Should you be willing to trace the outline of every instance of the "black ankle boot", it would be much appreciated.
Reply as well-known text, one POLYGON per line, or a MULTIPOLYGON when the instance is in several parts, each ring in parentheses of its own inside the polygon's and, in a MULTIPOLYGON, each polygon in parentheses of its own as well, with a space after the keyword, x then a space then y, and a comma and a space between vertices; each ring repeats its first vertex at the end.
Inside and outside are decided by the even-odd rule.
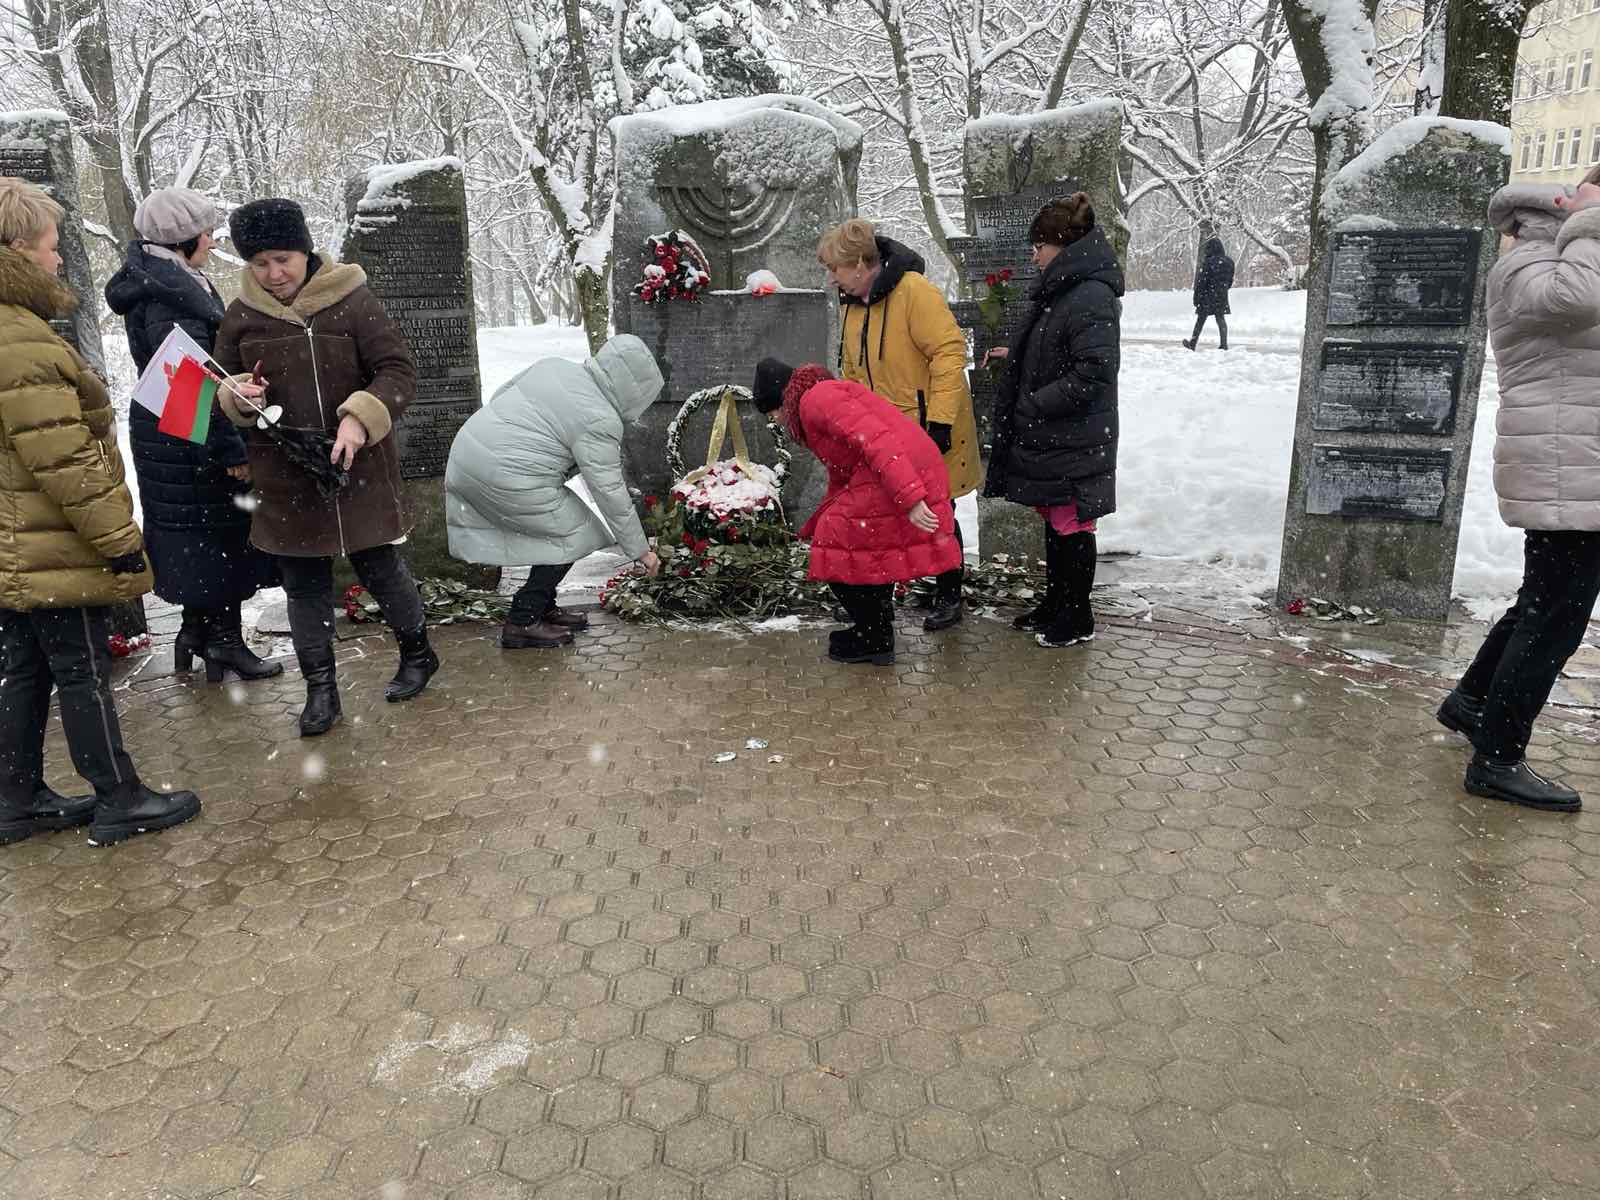
POLYGON ((138 834, 166 829, 193 819, 201 810, 201 801, 192 791, 166 793, 155 791, 135 781, 120 786, 114 794, 96 803, 88 840, 91 846, 103 847, 124 841, 138 834))
POLYGON ((207 642, 202 652, 207 664, 207 679, 212 682, 221 682, 225 671, 232 671, 243 680, 256 680, 280 676, 284 669, 281 663, 262 660, 244 642, 240 609, 235 605, 216 614, 207 623, 207 642))
POLYGON ((1463 787, 1470 794, 1545 811, 1573 812, 1581 809, 1581 798, 1575 790, 1545 779, 1530 768, 1524 759, 1504 763, 1477 752, 1467 767, 1463 787))
POLYGON ((207 616, 206 611, 185 606, 182 611, 182 624, 174 642, 174 671, 180 673, 189 673, 193 668, 194 657, 204 658, 207 639, 207 616))
POLYGON ((29 798, 21 801, 10 801, 0 796, 0 845, 21 841, 35 833, 72 828, 88 824, 94 816, 96 804, 94 795, 69 797, 61 795, 41 782, 35 785, 29 798))
POLYGON ((1036 607, 1014 619, 1012 623, 1014 629, 1021 631, 1040 631, 1050 626, 1058 617, 1064 602, 1064 592, 1061 576, 1061 556, 1059 550, 1060 535, 1046 523, 1045 531, 1045 552, 1046 586, 1044 595, 1036 607))
POLYGON ((429 644, 426 625, 412 632, 394 631, 400 650, 399 667, 394 677, 385 689, 384 697, 387 702, 406 701, 420 694, 440 666, 440 660, 429 644))
POLYGON ((338 690, 334 655, 332 646, 296 652, 306 687, 306 703, 298 720, 301 737, 311 737, 323 735, 338 722, 343 714, 338 690))
POLYGON ((1447 729, 1471 738, 1479 726, 1483 713, 1484 700, 1466 695, 1457 687, 1447 696, 1436 713, 1436 720, 1447 729))

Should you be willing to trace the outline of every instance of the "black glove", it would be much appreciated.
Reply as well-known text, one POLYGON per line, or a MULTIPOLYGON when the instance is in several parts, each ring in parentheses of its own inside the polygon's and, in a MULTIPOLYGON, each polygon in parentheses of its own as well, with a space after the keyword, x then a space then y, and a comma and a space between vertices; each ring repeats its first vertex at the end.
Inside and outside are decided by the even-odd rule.
POLYGON ((115 575, 140 574, 145 568, 145 557, 142 551, 115 557, 109 560, 109 568, 115 575))
POLYGON ((930 422, 926 427, 927 434, 943 455, 950 452, 952 445, 952 427, 947 424, 930 422))

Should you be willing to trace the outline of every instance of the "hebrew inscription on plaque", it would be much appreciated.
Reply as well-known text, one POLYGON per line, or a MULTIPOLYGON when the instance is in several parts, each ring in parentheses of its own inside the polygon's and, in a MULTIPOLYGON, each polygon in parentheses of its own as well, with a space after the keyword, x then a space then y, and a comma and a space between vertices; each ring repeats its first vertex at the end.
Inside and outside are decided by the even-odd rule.
POLYGON ((1449 449, 1402 449, 1313 445, 1306 503, 1306 513, 1347 517, 1379 517, 1391 520, 1442 521, 1452 453, 1449 449))
POLYGON ((1313 424, 1316 430, 1452 434, 1465 359, 1464 348, 1453 346, 1332 342, 1324 343, 1313 424))

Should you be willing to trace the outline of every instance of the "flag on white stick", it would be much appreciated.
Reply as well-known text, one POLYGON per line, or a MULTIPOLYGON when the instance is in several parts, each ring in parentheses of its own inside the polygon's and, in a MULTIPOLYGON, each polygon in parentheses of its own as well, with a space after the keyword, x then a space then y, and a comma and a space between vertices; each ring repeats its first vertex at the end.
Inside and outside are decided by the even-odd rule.
POLYGON ((174 377, 187 357, 202 369, 211 358, 180 326, 174 325, 146 366, 133 391, 133 400, 159 417, 164 413, 174 377))

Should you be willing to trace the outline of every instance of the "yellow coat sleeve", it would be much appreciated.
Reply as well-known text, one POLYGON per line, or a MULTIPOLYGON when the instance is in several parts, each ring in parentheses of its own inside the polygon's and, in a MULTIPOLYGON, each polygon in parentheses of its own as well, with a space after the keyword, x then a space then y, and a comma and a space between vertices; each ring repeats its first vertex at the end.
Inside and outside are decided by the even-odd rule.
POLYGON ((966 338, 943 296, 932 283, 924 279, 908 279, 911 305, 909 326, 912 339, 929 364, 929 389, 927 397, 927 421, 954 427, 972 404, 966 378, 967 349, 966 338))
POLYGON ((76 385, 61 369, 69 363, 64 346, 60 353, 28 354, 20 368, 0 380, 0 417, 12 450, 42 491, 58 505, 75 531, 107 560, 142 550, 142 536, 134 521, 130 497, 110 468, 107 447, 86 424, 76 385))

